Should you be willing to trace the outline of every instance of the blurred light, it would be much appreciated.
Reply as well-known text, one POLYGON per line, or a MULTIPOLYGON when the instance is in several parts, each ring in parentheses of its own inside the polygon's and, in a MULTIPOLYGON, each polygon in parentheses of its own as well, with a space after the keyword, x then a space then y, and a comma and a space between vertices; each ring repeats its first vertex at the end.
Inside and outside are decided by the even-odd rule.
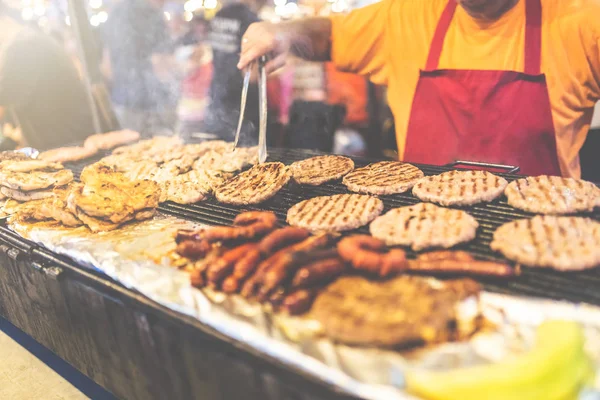
POLYGON ((39 17, 43 16, 45 14, 46 10, 46 9, 43 5, 39 5, 34 8, 34 14, 39 17))
POLYGON ((171 19, 171 14, 169 12, 165 11, 164 14, 165 19, 168 21, 172 20, 171 19))
POLYGON ((93 15, 90 19, 90 24, 95 27, 99 26, 100 24, 100 22, 97 15, 93 15))
POLYGON ((338 13, 346 11, 346 10, 348 7, 346 1, 342 0, 338 0, 333 3, 331 8, 333 12, 338 12, 338 13))
POLYGON ((276 5, 275 7, 275 11, 276 15, 281 16, 285 14, 286 10, 286 9, 285 5, 276 5))
POLYGON ((204 7, 209 10, 217 8, 218 4, 218 1, 216 0, 204 0, 204 7))
POLYGON ((32 0, 23 0, 22 3, 25 6, 30 6, 32 4, 32 0))
POLYGON ((71 17, 67 16, 66 15, 65 20, 66 25, 71 26, 71 23, 70 18, 71 17))
POLYGON ((29 7, 27 7, 22 10, 21 15, 24 21, 25 20, 31 20, 34 16, 34 10, 29 7))
POLYGON ((89 0, 89 4, 91 8, 96 9, 97 9, 101 8, 103 4, 102 0, 89 0))
POLYGON ((184 14, 184 20, 188 22, 190 22, 193 18, 193 13, 189 11, 185 11, 184 14))
POLYGON ((291 15, 296 13, 298 9, 298 5, 296 3, 290 2, 285 5, 285 12, 291 15))
POLYGON ((38 25, 42 28, 44 28, 48 26, 48 22, 49 22, 47 17, 43 16, 38 19, 38 25))
POLYGON ((104 11, 102 11, 97 14, 98 20, 101 23, 105 23, 108 19, 108 13, 104 11))
POLYGON ((274 0, 275 7, 276 6, 285 6, 287 2, 287 0, 274 0))

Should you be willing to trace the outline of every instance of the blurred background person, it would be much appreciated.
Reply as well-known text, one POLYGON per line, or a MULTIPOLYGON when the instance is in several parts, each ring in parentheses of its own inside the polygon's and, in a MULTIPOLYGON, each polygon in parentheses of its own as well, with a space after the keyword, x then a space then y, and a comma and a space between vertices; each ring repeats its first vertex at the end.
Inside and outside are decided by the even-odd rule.
MULTIPOLYGON (((259 20, 258 13, 267 0, 241 0, 224 6, 211 21, 210 28, 210 42, 213 53, 213 76, 210 91, 210 104, 206 114, 204 127, 207 132, 212 133, 225 140, 233 140, 239 117, 241 95, 243 84, 243 74, 236 67, 241 49, 241 40, 249 25, 259 20)), ((245 112, 245 119, 241 138, 242 144, 256 144, 259 121, 258 100, 258 90, 256 82, 251 82, 249 89, 245 112), (243 143, 248 139, 251 143, 243 143)))
POLYGON ((4 138, 0 146, 4 150, 27 145, 42 150, 77 142, 94 133, 93 121, 85 88, 71 59, 62 46, 53 38, 23 25, 19 22, 21 17, 0 0, 0 106, 4 121, 20 129, 10 129, 4 130, 15 133, 4 138))
POLYGON ((176 44, 177 48, 176 59, 184 65, 184 76, 181 87, 181 95, 178 106, 179 133, 185 136, 202 131, 206 108, 209 101, 209 91, 213 75, 212 50, 208 43, 209 23, 202 14, 196 14, 190 22, 188 32, 181 37, 176 44))
POLYGON ((114 7, 108 21, 104 26, 105 64, 104 70, 110 80, 112 102, 122 127, 138 131, 144 134, 167 134, 173 132, 176 121, 176 108, 178 96, 179 80, 178 73, 179 69, 175 61, 173 43, 165 20, 167 15, 162 8, 164 4, 163 0, 123 0, 114 7))

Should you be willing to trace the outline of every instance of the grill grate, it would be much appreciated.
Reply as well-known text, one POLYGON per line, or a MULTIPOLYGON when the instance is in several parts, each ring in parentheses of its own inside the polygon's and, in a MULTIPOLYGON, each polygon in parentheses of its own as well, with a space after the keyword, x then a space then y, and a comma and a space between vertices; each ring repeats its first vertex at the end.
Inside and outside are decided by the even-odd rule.
MULTIPOLYGON (((514 295, 526 295, 578 302, 585 302, 600 305, 600 269, 565 274, 550 270, 523 268, 521 276, 509 281, 490 278, 479 279, 487 290, 514 295)), ((274 211, 281 221, 285 221, 288 208, 303 200, 317 196, 348 193, 346 187, 339 182, 315 187, 301 186, 292 181, 273 198, 259 205, 241 207, 218 203, 214 198, 192 205, 181 205, 173 203, 161 204, 159 208, 163 212, 186 219, 208 224, 230 225, 235 216, 242 211, 259 210, 274 211)), ((484 203, 468 207, 460 207, 475 217, 480 224, 476 239, 469 243, 455 247, 470 252, 479 258, 493 260, 505 260, 489 248, 493 233, 500 225, 515 219, 531 217, 532 214, 517 210, 509 206, 503 197, 490 203, 484 203)), ((269 161, 280 161, 286 164, 323 153, 306 150, 270 149, 269 161)), ((384 213, 393 208, 415 204, 420 201, 410 193, 380 196, 385 205, 384 213)), ((418 165, 426 175, 435 175, 452 169, 447 167, 418 165)), ((77 174, 87 165, 101 157, 83 162, 65 164, 77 174)), ((361 167, 374 160, 355 158, 356 167, 361 167)), ((520 176, 512 174, 498 174, 511 181, 520 176)), ((368 226, 349 233, 368 233, 368 226)), ((588 215, 600 221, 600 211, 588 215)))

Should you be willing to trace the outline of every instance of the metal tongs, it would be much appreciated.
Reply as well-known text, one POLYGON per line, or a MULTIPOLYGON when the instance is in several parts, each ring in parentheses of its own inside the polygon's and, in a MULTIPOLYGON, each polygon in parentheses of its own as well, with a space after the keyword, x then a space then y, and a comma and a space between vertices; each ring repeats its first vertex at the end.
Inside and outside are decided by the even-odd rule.
MULTIPOLYGON (((266 57, 262 56, 258 61, 259 83, 258 81, 259 91, 259 129, 258 152, 258 162, 263 164, 266 160, 268 155, 267 152, 266 137, 267 123, 267 76, 265 68, 266 57)), ((238 144, 245 111, 250 78, 253 65, 249 65, 245 73, 241 98, 240 113, 233 149, 235 150, 238 144)))

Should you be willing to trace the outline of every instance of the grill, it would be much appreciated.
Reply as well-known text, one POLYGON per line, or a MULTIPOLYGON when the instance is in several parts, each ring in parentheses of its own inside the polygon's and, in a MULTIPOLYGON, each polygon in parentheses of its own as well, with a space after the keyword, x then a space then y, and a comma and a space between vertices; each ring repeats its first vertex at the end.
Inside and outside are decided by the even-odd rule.
MULTIPOLYGON (((562 273, 552 270, 523 268, 521 275, 511 280, 501 280, 490 278, 478 278, 485 288, 490 291, 516 295, 525 295, 577 302, 584 302, 600 305, 600 269, 569 273, 562 273)), ((346 187, 338 182, 314 187, 297 185, 292 181, 274 197, 259 205, 242 207, 218 203, 214 198, 192 205, 181 205, 173 203, 164 203, 159 206, 160 211, 178 217, 203 223, 223 225, 231 224, 234 217, 242 211, 259 210, 274 211, 282 223, 286 218, 287 210, 293 205, 303 200, 317 196, 348 193, 346 187)), ((467 244, 455 247, 470 252, 483 259, 504 261, 502 256, 492 251, 489 247, 493 233, 500 225, 515 219, 531 217, 533 214, 517 210, 509 206, 503 197, 492 202, 462 208, 476 218, 480 225, 478 230, 476 239, 467 244)), ((286 164, 323 153, 306 150, 270 149, 269 161, 280 161, 286 164)), ((418 203, 418 199, 410 193, 380 196, 385 205, 384 213, 390 209, 418 203)), ((427 175, 435 175, 453 168, 416 164, 427 175)), ((65 164, 77 174, 81 172, 84 166, 100 159, 104 154, 83 162, 65 164)), ((354 158, 357 168, 374 161, 363 158, 354 158)), ((499 174, 510 181, 520 177, 518 174, 499 174)), ((368 227, 364 227, 348 233, 368 233, 368 227)), ((585 215, 600 221, 600 212, 585 215)))

